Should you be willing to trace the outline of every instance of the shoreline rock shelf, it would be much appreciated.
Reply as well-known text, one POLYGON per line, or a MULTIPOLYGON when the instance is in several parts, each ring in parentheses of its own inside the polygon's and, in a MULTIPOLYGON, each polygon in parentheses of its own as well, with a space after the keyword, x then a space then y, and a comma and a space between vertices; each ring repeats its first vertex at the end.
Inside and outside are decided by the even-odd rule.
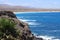
MULTIPOLYGON (((35 38, 35 37, 31 32, 29 28, 27 23, 23 22, 20 20, 18 20, 16 16, 13 12, 9 11, 0 11, 0 18, 2 19, 3 18, 8 20, 12 20, 13 23, 16 23, 14 29, 17 29, 15 30, 18 34, 18 36, 16 37, 14 37, 10 34, 6 35, 6 33, 4 33, 5 35, 5 39, 4 37, 0 38, 0 39, 5 40, 44 40, 42 38, 38 39, 39 38, 35 38), (7 37, 6 38, 6 36, 7 36, 7 37)), ((1 26, 0 25, 0 27, 1 27, 1 26)), ((0 30, 0 32, 1 32, 1 31, 0 30)))

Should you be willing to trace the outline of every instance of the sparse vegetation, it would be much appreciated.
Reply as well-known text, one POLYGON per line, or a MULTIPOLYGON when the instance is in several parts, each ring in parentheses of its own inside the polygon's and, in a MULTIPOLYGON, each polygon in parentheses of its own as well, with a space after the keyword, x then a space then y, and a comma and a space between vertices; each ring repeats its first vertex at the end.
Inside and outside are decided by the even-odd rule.
POLYGON ((16 31, 15 26, 16 22, 15 24, 12 20, 4 18, 0 18, 0 40, 3 38, 7 39, 9 37, 13 37, 18 38, 16 37, 20 34, 16 31))
POLYGON ((28 27, 28 24, 25 23, 21 21, 19 21, 14 13, 10 11, 0 11, 0 40, 33 40, 34 38, 34 37, 28 27))

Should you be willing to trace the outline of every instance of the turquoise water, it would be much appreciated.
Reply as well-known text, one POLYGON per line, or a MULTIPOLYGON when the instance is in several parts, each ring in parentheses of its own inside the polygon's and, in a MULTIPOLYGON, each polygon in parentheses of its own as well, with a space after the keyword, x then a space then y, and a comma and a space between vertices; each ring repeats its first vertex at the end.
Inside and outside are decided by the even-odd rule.
POLYGON ((17 19, 21 19, 23 21, 27 22, 29 25, 31 31, 37 35, 50 36, 57 37, 55 38, 60 38, 60 12, 38 12, 34 13, 36 12, 32 13, 33 12, 29 13, 30 12, 26 13, 18 13, 15 15, 19 18, 17 19))

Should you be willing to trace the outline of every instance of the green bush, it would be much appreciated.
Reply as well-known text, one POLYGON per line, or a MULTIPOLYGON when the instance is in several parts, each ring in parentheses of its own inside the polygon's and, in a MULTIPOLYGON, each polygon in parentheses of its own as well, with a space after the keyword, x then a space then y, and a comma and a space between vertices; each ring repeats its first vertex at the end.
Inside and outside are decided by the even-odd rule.
POLYGON ((15 27, 15 23, 10 19, 2 18, 0 20, 0 25, 1 27, 0 28, 14 28, 15 27))
POLYGON ((15 22, 10 19, 4 18, 0 18, 0 37, 4 37, 4 33, 6 37, 6 35, 9 36, 7 35, 12 35, 13 37, 17 37, 19 35, 15 28, 16 23, 13 23, 15 22))

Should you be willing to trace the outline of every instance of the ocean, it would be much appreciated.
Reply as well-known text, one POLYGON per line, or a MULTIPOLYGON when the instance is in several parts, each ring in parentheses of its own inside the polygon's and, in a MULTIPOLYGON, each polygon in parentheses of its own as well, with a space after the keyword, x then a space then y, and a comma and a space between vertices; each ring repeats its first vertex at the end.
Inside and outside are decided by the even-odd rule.
POLYGON ((23 21, 27 23, 28 23, 30 29, 35 36, 39 38, 40 37, 44 39, 45 40, 60 40, 60 12, 15 12, 16 15, 18 19, 23 21))

